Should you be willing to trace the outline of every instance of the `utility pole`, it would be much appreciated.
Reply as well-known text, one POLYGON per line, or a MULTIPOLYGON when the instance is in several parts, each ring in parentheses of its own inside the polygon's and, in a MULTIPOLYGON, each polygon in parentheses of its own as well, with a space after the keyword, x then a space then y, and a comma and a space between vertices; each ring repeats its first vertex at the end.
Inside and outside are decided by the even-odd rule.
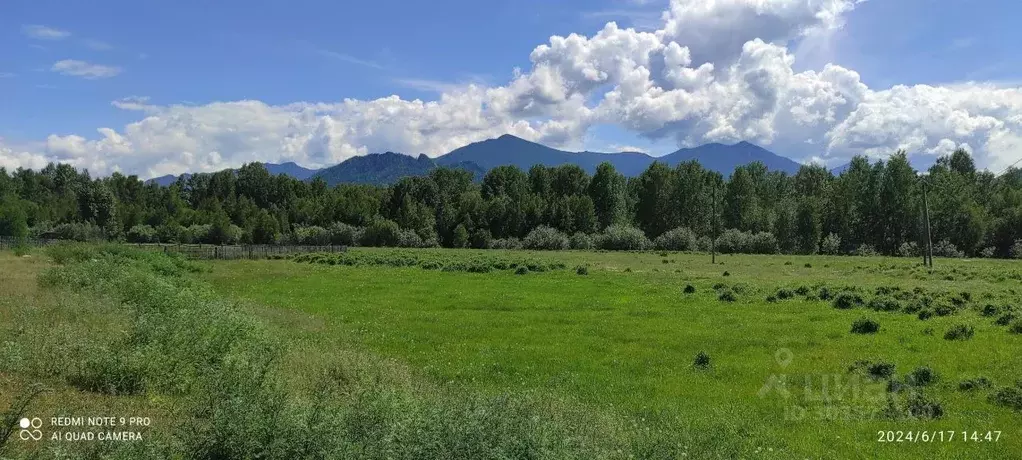
POLYGON ((928 210, 928 206, 926 180, 925 176, 922 182, 924 215, 926 236, 926 247, 924 251, 924 264, 926 264, 926 259, 928 259, 928 265, 931 269, 933 266, 933 260, 932 243, 930 225, 930 219, 928 210))
POLYGON ((715 265, 715 247, 717 235, 717 214, 716 210, 717 202, 717 189, 715 181, 713 187, 712 209, 711 228, 712 226, 711 255, 711 263, 715 265))

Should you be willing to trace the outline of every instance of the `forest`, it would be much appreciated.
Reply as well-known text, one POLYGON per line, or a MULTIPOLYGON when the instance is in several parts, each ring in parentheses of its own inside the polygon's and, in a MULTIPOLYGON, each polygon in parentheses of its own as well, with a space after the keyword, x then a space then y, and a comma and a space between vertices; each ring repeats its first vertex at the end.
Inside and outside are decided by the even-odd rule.
POLYGON ((118 173, 97 179, 66 164, 51 164, 39 171, 0 169, 0 235, 24 238, 125 241, 135 243, 280 244, 337 244, 361 246, 441 247, 709 251, 713 241, 720 252, 917 256, 926 241, 924 193, 930 220, 930 235, 937 257, 1022 257, 1022 170, 1011 168, 999 175, 977 169, 969 153, 961 149, 940 158, 927 172, 915 171, 902 151, 874 164, 859 155, 837 176, 820 165, 805 165, 794 175, 769 170, 759 162, 740 166, 727 177, 689 161, 674 168, 655 162, 637 177, 626 177, 604 162, 592 176, 576 165, 534 166, 526 172, 512 165, 492 168, 477 183, 465 169, 436 168, 427 175, 402 178, 391 186, 341 185, 330 188, 321 180, 302 181, 283 175, 273 176, 258 162, 237 169, 191 176, 164 187, 118 173))

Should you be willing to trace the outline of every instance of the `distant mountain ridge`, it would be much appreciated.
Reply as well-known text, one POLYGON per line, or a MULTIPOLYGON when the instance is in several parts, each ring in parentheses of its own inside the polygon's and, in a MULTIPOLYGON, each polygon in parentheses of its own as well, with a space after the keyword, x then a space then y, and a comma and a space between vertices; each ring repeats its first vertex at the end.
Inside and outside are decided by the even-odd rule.
MULTIPOLYGON (((283 174, 301 180, 306 180, 320 170, 305 168, 293 162, 286 162, 281 164, 267 163, 263 163, 263 165, 271 175, 278 175, 283 174)), ((161 186, 168 186, 176 182, 179 176, 172 175, 168 174, 147 180, 146 183, 155 183, 161 186)), ((187 180, 193 174, 185 173, 181 175, 187 180)))
MULTIPOLYGON (((285 174, 301 180, 323 179, 331 186, 344 183, 386 185, 394 183, 404 177, 424 175, 436 167, 454 167, 471 171, 477 180, 495 166, 514 165, 526 171, 534 165, 555 166, 574 164, 593 174, 600 163, 609 162, 622 174, 629 177, 638 176, 657 160, 671 166, 688 161, 696 160, 705 168, 728 176, 736 167, 758 161, 763 163, 769 170, 795 174, 802 164, 745 141, 730 145, 713 143, 691 148, 683 148, 663 156, 655 157, 639 152, 606 153, 585 151, 573 152, 556 149, 511 135, 504 135, 497 138, 472 143, 435 158, 430 158, 424 155, 413 156, 400 153, 388 152, 352 157, 336 165, 319 170, 304 168, 292 162, 277 164, 265 164, 270 174, 285 174)), ((168 175, 149 180, 161 185, 170 185, 178 176, 168 175)))
POLYGON ((466 161, 450 163, 442 165, 433 159, 421 154, 417 157, 390 152, 353 157, 335 166, 323 169, 314 174, 310 179, 322 178, 330 186, 343 183, 385 185, 392 184, 405 177, 428 175, 431 170, 441 166, 464 169, 472 173, 475 180, 480 180, 487 170, 474 163, 466 161))

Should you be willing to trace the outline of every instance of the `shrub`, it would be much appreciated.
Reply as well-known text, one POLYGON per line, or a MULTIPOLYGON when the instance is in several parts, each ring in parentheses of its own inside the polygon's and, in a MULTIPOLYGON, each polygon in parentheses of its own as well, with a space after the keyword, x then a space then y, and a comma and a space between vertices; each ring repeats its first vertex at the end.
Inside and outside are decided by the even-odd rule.
POLYGON ((833 305, 835 308, 842 309, 850 309, 860 305, 864 302, 863 301, 860 295, 850 292, 842 292, 834 298, 833 305))
POLYGON ((397 223, 391 220, 382 218, 377 218, 370 223, 365 229, 360 240, 360 245, 370 247, 393 247, 398 246, 400 239, 400 234, 401 230, 397 223))
POLYGON ((749 236, 748 240, 748 246, 746 247, 744 252, 755 254, 777 254, 779 251, 779 246, 776 238, 771 232, 759 232, 749 236))
POLYGON ((516 276, 517 275, 523 275, 528 274, 529 270, 526 266, 519 266, 515 271, 516 276))
POLYGON ((696 292, 696 288, 693 285, 690 284, 686 285, 683 291, 686 294, 693 294, 696 292))
POLYGON ((493 238, 489 230, 481 228, 472 232, 470 239, 470 244, 472 248, 481 249, 488 249, 491 247, 493 238))
POLYGON ((697 243, 697 237, 688 227, 679 227, 664 233, 655 239, 653 245, 657 250, 672 251, 691 251, 696 249, 697 243))
POLYGON ((727 229, 719 235, 716 241, 716 247, 718 252, 725 253, 738 253, 748 246, 748 234, 747 234, 736 229, 727 229))
POLYGON ((912 371, 906 378, 906 382, 914 386, 927 386, 936 382, 939 377, 935 370, 927 366, 920 366, 912 371))
POLYGON ((1012 323, 1008 329, 1009 332, 1015 334, 1022 334, 1022 320, 1017 320, 1012 323))
POLYGON ((581 232, 577 232, 571 236, 569 243, 571 249, 580 250, 591 250, 594 246, 593 242, 593 238, 586 234, 581 232))
POLYGON ((995 324, 999 326, 1006 326, 1012 323, 1012 321, 1017 317, 1012 313, 1006 313, 1002 315, 996 320, 995 319, 995 324))
POLYGON ((693 366, 700 369, 705 369, 709 367, 711 363, 711 358, 706 352, 700 351, 695 357, 693 361, 693 366))
POLYGON ((997 315, 1000 313, 1000 309, 998 306, 991 304, 986 304, 981 311, 981 315, 987 317, 992 317, 997 315))
POLYGON ((414 230, 406 229, 399 230, 397 246, 405 248, 419 248, 424 247, 424 241, 414 230))
POLYGON ((998 390, 989 396, 989 400, 994 404, 1000 406, 1010 408, 1017 411, 1022 411, 1022 385, 1017 384, 1013 387, 1004 387, 998 390))
POLYGON ((212 231, 212 226, 208 224, 194 224, 183 229, 182 234, 180 238, 181 242, 189 244, 194 243, 209 243, 211 240, 210 235, 212 231))
POLYGON ((968 325, 960 324, 953 327, 946 332, 944 336, 944 340, 966 340, 971 339, 974 335, 974 328, 968 325))
POLYGON ((588 270, 587 266, 583 265, 579 265, 581 266, 576 267, 576 274, 579 275, 588 275, 588 270))
POLYGON ((853 254, 857 256, 870 257, 878 256, 879 254, 877 250, 872 245, 866 244, 862 244, 854 250, 853 254))
POLYGON ((648 249, 651 245, 650 241, 640 229, 626 225, 620 224, 616 224, 608 227, 602 234, 598 236, 595 244, 597 248, 608 250, 643 250, 648 249))
POLYGON ((302 227, 296 227, 293 232, 293 238, 295 243, 301 245, 320 246, 329 245, 331 241, 331 234, 327 229, 317 226, 306 226, 302 227))
POLYGON ((893 376, 896 368, 895 364, 889 362, 883 361, 874 362, 869 360, 859 360, 849 369, 855 371, 864 371, 866 375, 875 380, 887 379, 893 376))
POLYGON ((725 287, 720 289, 718 295, 718 300, 725 302, 734 302, 738 300, 737 295, 734 290, 729 287, 725 287))
POLYGON ((879 331, 880 328, 879 323, 871 319, 865 318, 861 318, 853 322, 851 329, 851 333, 862 334, 873 334, 879 331))
POLYGON ((569 238, 559 231, 553 228, 545 226, 539 226, 530 232, 523 241, 523 247, 527 249, 538 250, 564 250, 569 248, 569 238))
POLYGON ((727 271, 723 272, 722 276, 726 277, 730 277, 732 275, 728 272, 730 271, 727 271))
POLYGON ((340 222, 335 222, 328 228, 330 244, 336 245, 353 246, 357 246, 362 238, 363 228, 354 226, 340 222))
POLYGON ((695 249, 696 251, 705 252, 711 252, 712 248, 712 241, 710 237, 706 236, 702 236, 697 239, 695 249))
POLYGON ((157 241, 157 236, 156 231, 152 226, 141 224, 143 225, 136 225, 130 228, 126 236, 128 242, 135 243, 153 243, 157 241))
POLYGON ((878 311, 893 312, 901 309, 901 304, 897 299, 886 297, 875 297, 869 301, 868 306, 871 310, 878 311))
POLYGON ((781 288, 776 291, 775 295, 777 299, 782 300, 786 300, 794 297, 795 295, 793 291, 789 289, 785 288, 781 288))
POLYGON ((820 248, 821 254, 828 255, 838 255, 841 251, 841 239, 839 235, 830 232, 822 241, 820 248))
POLYGON ((994 247, 985 247, 987 248, 983 248, 979 253, 979 256, 983 258, 994 258, 996 255, 996 248, 994 247))
POLYGON ((973 391, 981 389, 986 389, 992 387, 992 381, 984 376, 964 380, 959 383, 958 387, 960 391, 973 391))
POLYGON ((965 253, 961 251, 948 240, 944 239, 933 246, 932 252, 934 256, 950 258, 961 258, 965 257, 965 253))
POLYGON ((47 232, 47 236, 57 239, 77 241, 81 242, 96 241, 102 240, 106 238, 104 231, 98 225, 87 222, 83 223, 79 222, 73 223, 66 223, 55 226, 47 232))
POLYGON ((1016 259, 1022 259, 1022 239, 1018 239, 1020 240, 1015 240, 1009 250, 1009 254, 1011 258, 1016 259))
POLYGON ((926 419, 938 419, 942 417, 944 413, 942 406, 939 402, 926 397, 921 393, 914 393, 908 398, 907 409, 908 414, 915 418, 926 419))
POLYGON ((918 257, 922 255, 922 253, 917 243, 913 241, 909 241, 901 244, 897 252, 900 257, 912 258, 913 257, 918 257))

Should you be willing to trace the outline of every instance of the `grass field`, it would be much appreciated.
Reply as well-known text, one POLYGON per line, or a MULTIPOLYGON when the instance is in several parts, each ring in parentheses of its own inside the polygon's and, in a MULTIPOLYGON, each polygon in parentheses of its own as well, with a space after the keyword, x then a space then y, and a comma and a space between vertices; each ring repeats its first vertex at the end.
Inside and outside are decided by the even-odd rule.
MULTIPOLYGON (((288 311, 306 312, 321 321, 319 333, 337 338, 343 347, 360 348, 407 363, 414 372, 436 382, 451 382, 489 393, 532 391, 572 399, 594 410, 642 420, 667 420, 698 453, 732 449, 743 456, 779 452, 778 457, 1007 458, 1022 452, 1022 413, 990 402, 987 391, 959 391, 959 382, 982 376, 1003 387, 1022 379, 1022 336, 994 322, 1011 307, 1019 311, 1019 264, 1005 261, 939 260, 932 274, 915 260, 847 257, 723 256, 712 266, 707 255, 639 253, 532 253, 526 257, 563 263, 568 268, 516 276, 511 270, 476 273, 387 266, 387 250, 356 250, 382 259, 349 266, 284 261, 213 263, 207 277, 222 293, 288 311), (1002 431, 998 442, 878 443, 879 430, 979 431, 1002 431), (901 312, 874 311, 867 305, 841 310, 818 298, 820 287, 857 289, 867 304, 880 288, 883 299, 895 299, 901 312), (889 380, 901 380, 923 365, 937 372, 936 382, 888 393, 889 380), (875 379, 848 369, 861 359, 895 364, 895 377, 875 379), (941 405, 940 418, 912 417, 908 405, 914 394, 941 405), (942 300, 953 312, 941 311, 924 321, 911 306, 927 295, 942 300), (878 334, 851 334, 852 323, 863 316, 880 323, 878 334), (960 324, 975 328, 969 340, 945 340, 945 332, 960 324), (710 355, 708 369, 692 366, 698 352, 710 355), (767 302, 780 289, 789 289, 794 297, 767 302), (735 302, 720 301, 721 290, 735 291, 735 302), (885 413, 890 398, 901 411, 885 413), (982 315, 985 306, 993 305, 998 313, 982 315), (587 265, 588 275, 576 274, 579 265, 587 265), (682 292, 688 284, 696 289, 691 295, 682 292), (776 383, 786 381, 787 393, 776 383)), ((432 259, 457 259, 469 251, 430 251, 432 259)))
POLYGON ((1004 260, 939 260, 932 272, 911 259, 721 255, 713 266, 705 254, 356 249, 342 255, 301 256, 293 260, 169 263, 160 255, 87 254, 58 266, 41 251, 22 258, 0 253, 0 410, 9 406, 34 382, 51 389, 32 403, 33 415, 91 411, 146 414, 159 421, 149 429, 159 446, 120 448, 10 444, 0 457, 64 453, 102 457, 176 456, 180 457, 451 458, 1020 458, 1022 441, 1022 332, 1022 265, 1004 260), (265 354, 277 356, 266 383, 249 384, 250 364, 265 354), (316 391, 323 373, 342 385, 327 399, 316 391), (878 442, 886 430, 913 433, 911 441, 878 442), (140 358, 104 362, 98 375, 90 363, 110 354, 140 358), (872 319, 875 333, 852 333, 853 322, 872 319), (289 414, 276 426, 248 414, 289 414), (274 451, 253 444, 273 438, 274 451), (301 430, 280 429, 301 420, 301 430), (226 407, 216 396, 233 395, 226 407), (310 437, 330 447, 307 445, 310 437))

